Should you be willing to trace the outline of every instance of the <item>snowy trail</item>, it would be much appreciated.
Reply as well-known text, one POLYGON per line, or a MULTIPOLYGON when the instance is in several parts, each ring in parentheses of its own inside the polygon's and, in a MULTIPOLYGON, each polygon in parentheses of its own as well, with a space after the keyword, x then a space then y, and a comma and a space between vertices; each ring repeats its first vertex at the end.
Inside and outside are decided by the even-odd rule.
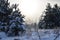
MULTIPOLYGON (((2 39, 0 39, 1 40, 12 40, 16 39, 23 40, 40 40, 39 37, 40 35, 41 40, 54 40, 54 38, 55 38, 57 33, 54 33, 54 30, 39 30, 38 32, 34 31, 24 33, 26 34, 22 36, 17 37, 19 36, 13 37, 8 37, 3 33, 5 32, 0 32, 0 37, 2 37, 2 39), (38 37, 38 33, 39 31, 39 35, 38 37)), ((60 40, 60 35, 59 37, 55 40, 60 40)))

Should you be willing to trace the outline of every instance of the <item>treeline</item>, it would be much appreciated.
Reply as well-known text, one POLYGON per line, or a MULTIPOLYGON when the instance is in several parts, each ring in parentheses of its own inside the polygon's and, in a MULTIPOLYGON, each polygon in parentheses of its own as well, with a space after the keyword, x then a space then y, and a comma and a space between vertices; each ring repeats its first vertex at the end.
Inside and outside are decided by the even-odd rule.
POLYGON ((60 28, 60 7, 56 4, 52 7, 49 2, 42 16, 41 17, 41 18, 38 25, 40 27, 38 28, 45 29, 53 29, 60 28))

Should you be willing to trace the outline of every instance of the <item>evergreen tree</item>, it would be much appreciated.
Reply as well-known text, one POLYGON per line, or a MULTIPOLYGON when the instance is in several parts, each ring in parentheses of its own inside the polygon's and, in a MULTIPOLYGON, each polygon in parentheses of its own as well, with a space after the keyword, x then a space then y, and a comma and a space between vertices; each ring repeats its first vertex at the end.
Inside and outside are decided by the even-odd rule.
POLYGON ((0 0, 0 29, 1 31, 5 31, 5 29, 8 25, 9 21, 9 17, 7 17, 11 14, 12 10, 9 6, 9 4, 8 0, 0 0))
POLYGON ((19 10, 18 8, 17 10, 17 6, 19 5, 15 4, 12 6, 11 7, 8 1, 9 0, 0 0, 0 31, 3 31, 9 34, 11 34, 18 35, 20 31, 21 32, 24 32, 25 30, 24 23, 23 25, 24 21, 24 19, 23 21, 24 17, 19 10), (14 9, 14 10, 13 11, 13 9, 14 9))
POLYGON ((46 14, 42 17, 44 17, 41 21, 40 19, 39 26, 40 28, 44 28, 49 29, 47 28, 51 29, 49 28, 53 29, 51 28, 56 28, 60 27, 59 23, 60 25, 60 9, 56 3, 53 8, 52 6, 51 8, 50 3, 48 3, 48 5, 44 13, 46 14))
MULTIPOLYGON (((23 25, 22 27, 24 20, 23 21, 24 16, 21 14, 22 13, 18 11, 20 10, 16 9, 16 7, 15 8, 15 12, 14 10, 10 16, 9 29, 9 31, 12 31, 10 32, 16 35, 20 34, 19 33, 19 31, 24 32, 25 30, 23 25)), ((14 5, 16 6, 16 4, 14 5)))

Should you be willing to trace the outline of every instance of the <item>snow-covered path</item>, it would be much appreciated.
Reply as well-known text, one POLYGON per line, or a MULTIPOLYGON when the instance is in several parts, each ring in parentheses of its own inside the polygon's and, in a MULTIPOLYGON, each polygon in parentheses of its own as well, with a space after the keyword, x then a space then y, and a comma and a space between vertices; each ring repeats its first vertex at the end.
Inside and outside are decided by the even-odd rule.
MULTIPOLYGON (((23 40, 54 40, 58 33, 56 32, 58 31, 50 30, 40 30, 37 32, 35 31, 27 32, 22 36, 17 37, 19 36, 13 37, 7 37, 4 32, 0 32, 0 37, 3 37, 1 38, 0 39, 1 40, 12 40, 16 39, 23 40), (40 39, 39 37, 40 35, 40 39), (39 33, 39 34, 38 35, 38 33, 39 33)), ((60 40, 60 35, 59 37, 55 40, 60 40)))

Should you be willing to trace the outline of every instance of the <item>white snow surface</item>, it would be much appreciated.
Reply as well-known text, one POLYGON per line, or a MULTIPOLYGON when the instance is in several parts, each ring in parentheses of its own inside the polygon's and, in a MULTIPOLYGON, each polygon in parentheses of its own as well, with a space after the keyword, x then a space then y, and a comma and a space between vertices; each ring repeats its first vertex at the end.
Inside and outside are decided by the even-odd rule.
MULTIPOLYGON (((0 32, 0 40, 12 40, 16 39, 21 40, 54 40, 58 33, 56 32, 58 31, 50 30, 51 29, 42 30, 44 29, 40 30, 42 29, 38 30, 38 32, 33 30, 29 31, 26 31, 26 33, 24 33, 24 35, 12 37, 7 37, 5 33, 4 32, 0 32)), ((60 35, 59 37, 55 40, 60 40, 60 35)), ((60 31, 59 30, 59 32, 60 32, 60 31)))

